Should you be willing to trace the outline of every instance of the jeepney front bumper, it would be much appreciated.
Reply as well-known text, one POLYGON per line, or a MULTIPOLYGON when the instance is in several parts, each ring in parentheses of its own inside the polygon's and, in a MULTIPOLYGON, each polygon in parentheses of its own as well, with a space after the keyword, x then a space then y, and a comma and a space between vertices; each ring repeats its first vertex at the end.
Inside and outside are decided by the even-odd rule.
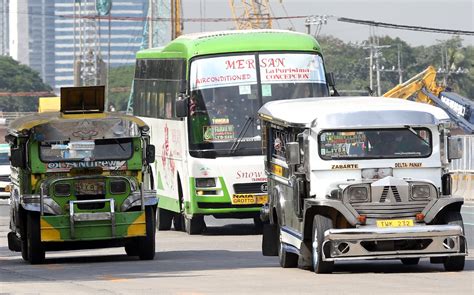
POLYGON ((325 232, 325 236, 323 244, 323 261, 336 261, 366 259, 387 259, 435 257, 458 256, 463 256, 467 255, 467 247, 462 228, 458 225, 416 225, 412 227, 380 228, 373 225, 356 228, 344 229, 330 229, 325 232))

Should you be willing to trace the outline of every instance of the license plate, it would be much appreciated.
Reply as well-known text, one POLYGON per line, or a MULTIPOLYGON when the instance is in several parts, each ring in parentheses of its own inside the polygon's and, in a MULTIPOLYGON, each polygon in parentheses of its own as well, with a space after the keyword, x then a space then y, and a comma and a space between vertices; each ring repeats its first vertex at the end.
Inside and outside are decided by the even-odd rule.
POLYGON ((400 220, 377 220, 377 227, 385 228, 386 227, 410 227, 414 226, 414 224, 413 220, 409 219, 404 219, 400 220))
POLYGON ((103 182, 91 181, 79 181, 75 183, 75 190, 77 195, 92 195, 105 194, 105 183, 103 182))
POLYGON ((239 205, 258 204, 264 204, 268 202, 268 196, 266 195, 243 194, 242 194, 233 194, 231 203, 234 205, 239 205))

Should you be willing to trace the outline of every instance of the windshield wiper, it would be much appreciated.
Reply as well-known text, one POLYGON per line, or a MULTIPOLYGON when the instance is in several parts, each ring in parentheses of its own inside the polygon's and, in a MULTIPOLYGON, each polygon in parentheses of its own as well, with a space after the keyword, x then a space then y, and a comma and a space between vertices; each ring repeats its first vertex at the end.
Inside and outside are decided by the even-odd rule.
POLYGON ((411 126, 405 125, 404 127, 411 132, 425 143, 429 146, 431 144, 427 141, 416 132, 416 130, 414 130, 411 126))
POLYGON ((125 151, 125 149, 117 138, 114 138, 114 139, 119 146, 122 150, 123 151, 125 151))
POLYGON ((253 116, 249 116, 245 122, 243 127, 240 133, 232 145, 229 152, 231 155, 234 154, 241 142, 246 133, 249 128, 251 124, 254 120, 253 116))

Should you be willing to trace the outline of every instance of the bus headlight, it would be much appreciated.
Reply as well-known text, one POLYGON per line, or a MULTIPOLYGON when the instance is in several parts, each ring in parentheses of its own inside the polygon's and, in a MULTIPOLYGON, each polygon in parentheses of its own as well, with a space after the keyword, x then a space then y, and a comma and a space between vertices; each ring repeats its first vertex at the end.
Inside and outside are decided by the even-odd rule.
POLYGON ((365 186, 353 186, 348 188, 348 194, 350 202, 365 202, 369 201, 369 191, 367 187, 365 186))
POLYGON ((216 187, 216 179, 214 178, 195 178, 195 184, 196 188, 201 188, 216 187))
POLYGON ((428 185, 413 185, 412 187, 411 194, 411 198, 414 200, 425 200, 430 198, 430 186, 428 185))

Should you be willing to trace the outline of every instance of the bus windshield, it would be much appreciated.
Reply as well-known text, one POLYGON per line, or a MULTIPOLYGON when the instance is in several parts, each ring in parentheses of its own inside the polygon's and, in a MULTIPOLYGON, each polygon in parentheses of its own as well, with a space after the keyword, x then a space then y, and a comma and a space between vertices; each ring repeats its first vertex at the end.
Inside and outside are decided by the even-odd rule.
POLYGON ((222 156, 234 154, 248 155, 261 153, 261 138, 260 125, 256 117, 258 109, 267 102, 275 100, 299 98, 328 96, 328 89, 326 83, 322 59, 319 55, 306 53, 255 53, 247 54, 216 56, 196 59, 191 63, 190 74, 191 94, 189 106, 190 149, 195 151, 212 150, 215 155, 222 156))
POLYGON ((331 131, 322 132, 319 136, 320 156, 323 160, 340 159, 369 159, 392 158, 420 158, 430 156, 432 148, 431 143, 431 132, 425 128, 403 128, 405 129, 357 130, 331 131))

